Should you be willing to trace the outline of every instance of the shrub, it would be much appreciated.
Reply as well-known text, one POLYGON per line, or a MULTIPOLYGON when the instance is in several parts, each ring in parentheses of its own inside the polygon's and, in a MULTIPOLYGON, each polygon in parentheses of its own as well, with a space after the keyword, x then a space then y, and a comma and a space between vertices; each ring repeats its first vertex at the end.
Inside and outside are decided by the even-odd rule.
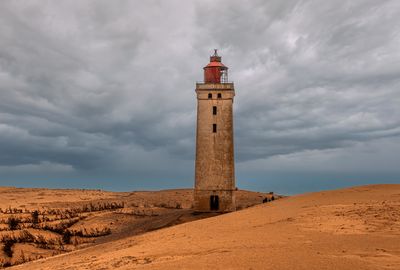
POLYGON ((71 234, 69 230, 65 230, 65 232, 63 234, 62 239, 63 243, 67 244, 71 244, 71 234))
POLYGON ((11 258, 13 254, 13 252, 12 248, 14 244, 14 241, 10 239, 6 239, 8 240, 5 240, 3 248, 3 252, 9 257, 11 258))
POLYGON ((8 262, 4 262, 2 265, 2 267, 6 268, 7 267, 11 267, 12 266, 11 262, 7 261, 8 262))
POLYGON ((37 210, 36 210, 31 213, 32 219, 32 223, 34 224, 38 224, 39 222, 39 214, 37 210))
POLYGON ((16 230, 18 227, 18 223, 19 225, 20 220, 14 217, 10 217, 8 220, 8 226, 10 230, 16 230))

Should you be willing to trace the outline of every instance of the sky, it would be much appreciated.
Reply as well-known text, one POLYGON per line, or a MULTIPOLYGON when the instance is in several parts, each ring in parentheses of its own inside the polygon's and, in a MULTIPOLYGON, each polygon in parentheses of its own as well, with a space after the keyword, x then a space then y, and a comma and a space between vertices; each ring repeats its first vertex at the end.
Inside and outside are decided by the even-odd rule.
POLYGON ((234 114, 236 178, 238 188, 289 194, 375 183, 400 183, 400 0, 314 1, 310 0, 232 1, 168 1, 76 0, 40 1, 5 0, 0 2, 0 186, 109 189, 119 191, 193 187, 194 176, 196 108, 195 83, 203 78, 203 68, 208 62, 214 48, 218 48, 224 64, 229 67, 229 79, 235 82, 234 114))

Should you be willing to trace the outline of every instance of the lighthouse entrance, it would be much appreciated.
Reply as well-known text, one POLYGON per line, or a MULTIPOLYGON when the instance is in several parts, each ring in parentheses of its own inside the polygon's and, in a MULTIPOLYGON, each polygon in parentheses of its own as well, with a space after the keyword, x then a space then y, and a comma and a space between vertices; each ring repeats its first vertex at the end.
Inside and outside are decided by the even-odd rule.
POLYGON ((210 210, 213 211, 218 211, 219 209, 219 197, 216 195, 211 195, 210 198, 210 210))

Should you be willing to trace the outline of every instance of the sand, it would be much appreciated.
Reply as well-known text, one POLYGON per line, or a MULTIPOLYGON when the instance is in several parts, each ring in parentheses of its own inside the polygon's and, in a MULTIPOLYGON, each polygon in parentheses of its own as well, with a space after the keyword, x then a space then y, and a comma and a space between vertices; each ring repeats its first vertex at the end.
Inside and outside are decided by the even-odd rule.
MULTIPOLYGON (((155 191, 111 192, 99 190, 47 189, 41 188, 37 189, 27 188, 0 187, 0 267, 21 264, 30 261, 66 253, 102 243, 114 242, 118 240, 171 226, 218 215, 214 213, 195 214, 192 208, 193 189, 182 189, 155 191), (17 225, 12 230, 9 223, 10 219, 18 219, 17 225), (6 243, 11 241, 11 255, 6 250, 6 243), (32 219, 34 211, 38 211, 37 220, 35 224, 32 219), (68 230, 71 236, 69 242, 63 238, 68 230)), ((279 199, 277 195, 239 190, 237 194, 237 204, 239 209, 262 203, 264 198, 273 196, 279 199)))
POLYGON ((232 269, 388 269, 400 269, 400 185, 371 185, 345 189, 312 193, 285 198, 232 213, 190 222, 150 232, 136 236, 129 236, 69 253, 17 266, 11 269, 232 269))

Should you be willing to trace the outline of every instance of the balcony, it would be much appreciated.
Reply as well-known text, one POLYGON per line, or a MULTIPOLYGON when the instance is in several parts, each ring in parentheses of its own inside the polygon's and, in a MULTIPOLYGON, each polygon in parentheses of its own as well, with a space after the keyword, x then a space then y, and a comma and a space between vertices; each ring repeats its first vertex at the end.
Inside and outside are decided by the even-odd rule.
POLYGON ((216 83, 212 83, 196 82, 196 90, 234 90, 234 83, 232 82, 216 83))

